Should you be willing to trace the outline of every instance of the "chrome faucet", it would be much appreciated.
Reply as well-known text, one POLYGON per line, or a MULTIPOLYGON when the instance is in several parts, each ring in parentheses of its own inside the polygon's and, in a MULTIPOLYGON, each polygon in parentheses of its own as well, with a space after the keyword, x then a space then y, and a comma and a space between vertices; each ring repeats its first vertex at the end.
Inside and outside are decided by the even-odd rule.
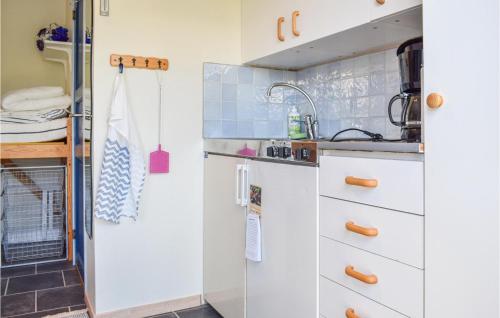
POLYGON ((283 82, 276 82, 271 85, 268 89, 266 94, 268 98, 271 97, 272 90, 276 87, 284 87, 291 88, 296 90, 300 93, 307 99, 311 106, 313 110, 313 115, 311 121, 311 115, 306 115, 305 118, 306 130, 309 139, 314 140, 319 138, 319 123, 317 117, 317 112, 315 104, 311 98, 304 90, 299 87, 295 85, 283 82))

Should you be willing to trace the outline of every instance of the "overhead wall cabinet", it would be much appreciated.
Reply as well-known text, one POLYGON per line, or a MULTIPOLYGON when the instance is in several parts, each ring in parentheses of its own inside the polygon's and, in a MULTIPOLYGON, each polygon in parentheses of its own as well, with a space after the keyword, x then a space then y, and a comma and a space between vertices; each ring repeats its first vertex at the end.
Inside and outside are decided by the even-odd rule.
POLYGON ((311 1, 303 0, 286 1, 282 0, 271 1, 257 0, 243 0, 242 19, 242 54, 244 63, 250 63, 278 52, 310 43, 316 40, 367 24, 372 21, 411 9, 421 4, 422 0, 315 0, 311 1))
POLYGON ((383 18, 403 11, 417 6, 422 4, 423 0, 367 0, 368 4, 370 8, 370 19, 375 20, 383 18))

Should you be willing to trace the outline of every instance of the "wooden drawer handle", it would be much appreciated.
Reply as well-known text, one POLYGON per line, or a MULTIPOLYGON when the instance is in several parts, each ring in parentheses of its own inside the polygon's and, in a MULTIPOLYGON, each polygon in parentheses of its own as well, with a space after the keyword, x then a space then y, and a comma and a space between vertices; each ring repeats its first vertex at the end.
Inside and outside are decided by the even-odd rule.
POLYGON ((384 5, 385 4, 385 0, 376 0, 376 2, 380 5, 384 5))
POLYGON ((355 313, 354 309, 350 308, 348 308, 345 313, 346 318, 361 318, 355 313))
POLYGON ((368 228, 357 225, 354 222, 350 221, 345 224, 346 229, 352 232, 366 236, 370 237, 374 237, 378 235, 378 229, 374 228, 368 228))
POLYGON ((285 41, 285 38, 283 34, 282 27, 283 22, 284 24, 285 19, 284 17, 280 17, 278 18, 277 27, 277 36, 280 41, 285 41))
POLYGON ((376 275, 368 275, 355 271, 354 267, 352 266, 347 266, 345 269, 345 274, 349 276, 367 284, 375 284, 379 281, 376 275))
POLYGON ((349 185, 359 186, 364 187, 370 188, 374 188, 378 186, 378 181, 375 179, 366 179, 358 178, 351 176, 349 176, 345 178, 345 183, 349 185))
POLYGON ((426 101, 429 108, 435 109, 438 108, 442 106, 444 102, 444 98, 440 94, 436 93, 432 93, 430 94, 429 94, 426 101))
POLYGON ((293 35, 298 36, 300 36, 300 31, 297 30, 297 18, 300 14, 300 11, 297 10, 292 13, 292 31, 293 35))

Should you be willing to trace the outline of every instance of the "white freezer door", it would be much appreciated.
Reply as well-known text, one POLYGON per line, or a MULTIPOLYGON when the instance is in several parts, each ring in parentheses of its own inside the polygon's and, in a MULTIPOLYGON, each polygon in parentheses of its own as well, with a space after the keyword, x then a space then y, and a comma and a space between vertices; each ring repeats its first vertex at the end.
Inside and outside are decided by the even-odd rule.
POLYGON ((241 180, 243 176, 244 159, 214 155, 210 155, 205 160, 204 197, 204 299, 225 318, 244 318, 245 310, 245 232, 246 208, 241 206, 243 189, 241 180))
POLYGON ((318 189, 317 168, 302 166, 255 161, 250 161, 249 166, 249 184, 262 187, 261 201, 262 205, 261 227, 262 233, 262 262, 247 261, 247 318, 275 318, 279 317, 294 318, 312 318, 317 317, 317 294, 318 266, 317 262, 318 216, 318 189))

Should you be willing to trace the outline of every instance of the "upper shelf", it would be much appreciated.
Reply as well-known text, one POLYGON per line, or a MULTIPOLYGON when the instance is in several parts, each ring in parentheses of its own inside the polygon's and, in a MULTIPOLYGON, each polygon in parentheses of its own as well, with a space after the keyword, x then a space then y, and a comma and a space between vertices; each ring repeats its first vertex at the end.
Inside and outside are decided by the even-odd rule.
MULTIPOLYGON (((72 42, 64 42, 56 41, 46 40, 44 41, 45 45, 45 50, 52 50, 66 52, 64 53, 69 54, 72 52, 73 44, 72 42)), ((91 45, 89 44, 85 44, 85 50, 86 52, 90 52, 91 45)))
POLYGON ((422 8, 418 7, 413 9, 375 21, 295 47, 246 63, 253 66, 293 70, 298 70, 312 66, 349 58, 396 47, 405 41, 412 38, 422 36, 422 8))
MULTIPOLYGON (((72 70, 73 48, 73 42, 65 42, 45 40, 44 43, 45 44, 44 49, 42 53, 45 60, 53 62, 62 64, 64 68, 65 79, 66 83, 66 89, 68 93, 71 88, 70 83, 72 76, 72 70)), ((91 44, 85 44, 85 52, 90 53, 91 48, 91 44)))

